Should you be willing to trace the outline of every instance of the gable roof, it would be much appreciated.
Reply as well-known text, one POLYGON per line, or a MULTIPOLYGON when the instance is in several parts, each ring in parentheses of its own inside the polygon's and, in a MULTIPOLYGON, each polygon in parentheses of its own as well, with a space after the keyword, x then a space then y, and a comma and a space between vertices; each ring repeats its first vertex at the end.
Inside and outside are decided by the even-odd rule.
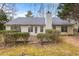
MULTIPOLYGON (((19 17, 6 23, 5 25, 45 25, 45 18, 39 17, 19 17)), ((71 23, 66 20, 63 20, 57 17, 53 17, 52 20, 52 25, 71 25, 75 23, 71 23)))

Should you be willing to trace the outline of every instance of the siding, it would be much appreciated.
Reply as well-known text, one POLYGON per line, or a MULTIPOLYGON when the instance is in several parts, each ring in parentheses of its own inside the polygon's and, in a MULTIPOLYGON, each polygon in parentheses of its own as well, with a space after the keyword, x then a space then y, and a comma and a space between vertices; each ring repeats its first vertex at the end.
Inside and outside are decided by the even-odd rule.
POLYGON ((11 30, 11 26, 5 26, 6 30, 11 30))
MULTIPOLYGON (((60 31, 62 35, 70 34, 74 34, 73 33, 74 26, 68 26, 68 32, 61 32, 61 26, 56 26, 56 30, 60 31)), ((35 26, 33 26, 33 32, 30 32, 30 35, 37 35, 39 33, 45 33, 46 27, 44 25, 43 29, 43 32, 40 32, 40 26, 37 26, 37 33, 35 33, 35 26)), ((21 32, 28 32, 28 27, 30 26, 21 26, 21 32)), ((6 30, 11 30, 11 26, 6 26, 6 30)))
POLYGON ((56 30, 60 31, 62 35, 74 34, 73 33, 73 31, 74 27, 72 26, 68 26, 67 28, 67 32, 61 32, 61 26, 56 26, 56 30))

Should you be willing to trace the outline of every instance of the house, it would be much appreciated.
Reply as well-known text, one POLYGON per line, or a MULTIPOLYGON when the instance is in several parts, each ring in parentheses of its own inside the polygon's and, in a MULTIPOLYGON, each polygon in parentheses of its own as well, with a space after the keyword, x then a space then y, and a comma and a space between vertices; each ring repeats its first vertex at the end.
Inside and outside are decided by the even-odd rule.
POLYGON ((6 26, 6 30, 14 30, 22 32, 28 32, 32 35, 37 35, 39 33, 45 33, 45 30, 48 29, 55 29, 61 32, 61 34, 66 34, 64 35, 69 34, 73 34, 74 32, 73 33, 74 28, 76 28, 78 27, 74 24, 76 23, 71 21, 65 20, 63 20, 57 17, 52 17, 52 14, 48 11, 45 15, 45 17, 19 17, 6 23, 5 26, 6 26))

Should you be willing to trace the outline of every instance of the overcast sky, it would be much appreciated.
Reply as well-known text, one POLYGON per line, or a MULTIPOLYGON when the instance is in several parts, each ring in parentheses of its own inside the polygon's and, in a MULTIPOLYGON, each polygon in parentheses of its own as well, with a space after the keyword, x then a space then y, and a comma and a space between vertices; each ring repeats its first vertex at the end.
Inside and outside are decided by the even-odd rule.
MULTIPOLYGON (((33 15, 35 15, 36 16, 38 12, 39 8, 40 10, 40 5, 42 4, 38 3, 34 3, 36 4, 32 3, 17 3, 16 5, 15 3, 16 10, 16 14, 15 18, 18 17, 25 17, 25 13, 26 15, 28 10, 29 12, 29 10, 32 11, 33 15)), ((52 7, 54 7, 52 10, 53 17, 54 16, 56 16, 57 12, 57 10, 58 4, 54 4, 52 5, 54 6, 50 6, 53 4, 50 4, 49 3, 50 8, 49 6, 50 10, 52 7)), ((45 4, 42 5, 47 6, 46 2, 45 4)))

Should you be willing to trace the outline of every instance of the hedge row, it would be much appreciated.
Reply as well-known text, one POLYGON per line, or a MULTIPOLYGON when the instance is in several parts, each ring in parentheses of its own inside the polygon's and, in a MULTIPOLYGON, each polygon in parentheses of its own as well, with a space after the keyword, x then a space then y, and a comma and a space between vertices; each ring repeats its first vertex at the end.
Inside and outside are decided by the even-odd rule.
POLYGON ((24 33, 20 32, 12 31, 0 30, 0 34, 1 40, 0 38, 1 42, 7 43, 5 42, 15 42, 20 39, 23 39, 21 40, 25 42, 26 41, 27 41, 30 36, 30 34, 26 32, 24 33))
MULTIPOLYGON (((17 40, 21 38, 21 39, 26 40, 28 39, 30 35, 28 34, 30 33, 25 32, 27 33, 15 32, 13 33, 7 33, 3 35, 7 38, 6 40, 10 38, 13 38, 12 39, 13 40, 17 40)), ((10 40, 11 40, 11 39, 10 39, 10 40)))
MULTIPOLYGON (((22 33, 23 32, 10 31, 11 30, 5 31, 7 30, 1 30, 0 32, 1 40, 5 42, 14 42, 18 40, 18 39, 22 39, 24 42, 24 44, 26 40, 27 41, 30 36, 30 34, 26 32, 22 33)), ((37 36, 38 40, 39 38, 42 45, 44 41, 44 40, 50 42, 48 41, 54 42, 58 42, 60 39, 60 32, 56 30, 47 29, 49 30, 46 30, 46 33, 39 33, 37 36)))

